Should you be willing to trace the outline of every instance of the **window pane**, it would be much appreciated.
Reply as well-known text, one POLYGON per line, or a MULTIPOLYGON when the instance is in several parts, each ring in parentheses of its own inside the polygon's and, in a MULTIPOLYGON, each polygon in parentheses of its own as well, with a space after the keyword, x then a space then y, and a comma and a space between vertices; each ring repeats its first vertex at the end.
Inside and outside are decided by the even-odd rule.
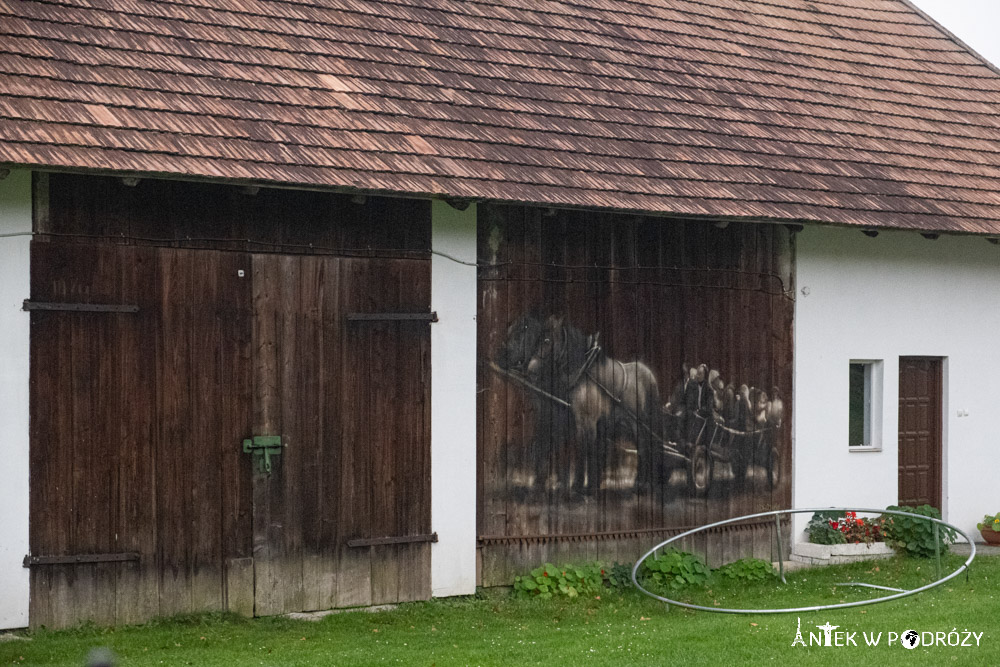
POLYGON ((867 445, 866 420, 865 416, 866 410, 866 364, 856 363, 850 363, 849 390, 849 446, 867 445))

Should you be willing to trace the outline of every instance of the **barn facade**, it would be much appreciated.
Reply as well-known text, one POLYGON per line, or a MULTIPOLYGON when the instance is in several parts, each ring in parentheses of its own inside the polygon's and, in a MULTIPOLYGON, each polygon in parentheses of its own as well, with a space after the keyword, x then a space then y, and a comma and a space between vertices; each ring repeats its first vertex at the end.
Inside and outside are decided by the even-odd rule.
MULTIPOLYGON (((725 2, 403 5, 374 0, 326 7, 264 1, 221 7, 143 3, 119 12, 85 1, 56 13, 44 3, 20 2, 8 18, 16 48, 1 55, 7 96, 0 103, 0 359, 5 465, 0 476, 0 627, 131 623, 166 614, 213 610, 265 615, 470 594, 548 560, 627 561, 681 529, 751 512, 818 505, 933 504, 964 529, 986 512, 995 435, 988 416, 1000 359, 992 348, 1000 252, 1000 73, 903 0, 760 1, 736 13, 725 2)), ((771 527, 749 522, 687 545, 715 565, 747 555, 776 557, 771 527)))

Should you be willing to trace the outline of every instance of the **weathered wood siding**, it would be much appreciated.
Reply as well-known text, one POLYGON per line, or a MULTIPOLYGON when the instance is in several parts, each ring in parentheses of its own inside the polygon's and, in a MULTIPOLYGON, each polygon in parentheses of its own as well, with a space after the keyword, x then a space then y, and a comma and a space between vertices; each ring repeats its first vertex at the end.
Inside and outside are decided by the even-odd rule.
MULTIPOLYGON (((480 238, 478 516, 482 584, 508 586, 514 575, 547 560, 632 559, 676 530, 739 515, 790 506, 790 433, 792 370, 791 232, 783 226, 733 223, 721 229, 708 222, 660 219, 501 206, 480 206, 480 238), (647 493, 636 493, 636 435, 620 425, 609 425, 606 465, 598 493, 575 493, 570 484, 579 480, 574 448, 581 446, 573 432, 574 412, 545 399, 532 401, 530 391, 490 367, 507 338, 509 326, 525 314, 560 316, 586 334, 598 334, 603 351, 614 360, 643 362, 655 375, 663 404, 683 377, 682 363, 717 370, 725 382, 759 388, 784 400, 784 419, 773 438, 779 450, 774 486, 769 481, 766 459, 758 458, 743 479, 734 479, 726 463, 718 463, 706 498, 688 493, 682 469, 647 493), (551 411, 549 422, 537 420, 541 410, 551 411), (550 429, 548 433, 535 433, 538 423, 550 429)), ((769 527, 731 529, 688 545, 717 563, 751 553, 770 558, 774 538, 769 527)))
POLYGON ((38 232, 32 248, 32 302, 137 305, 136 313, 33 311, 31 325, 31 554, 44 557, 137 553, 137 560, 32 566, 31 624, 55 627, 90 619, 102 623, 138 622, 155 615, 221 609, 263 614, 429 598, 430 546, 427 542, 350 547, 347 540, 429 535, 429 324, 425 321, 350 321, 350 313, 426 313, 429 309, 429 209, 419 201, 371 199, 362 204, 341 196, 270 190, 249 197, 230 187, 147 181, 132 189, 113 179, 52 175, 48 184, 48 207, 39 206, 38 232), (266 475, 240 445, 252 435, 280 435, 285 446, 266 475))

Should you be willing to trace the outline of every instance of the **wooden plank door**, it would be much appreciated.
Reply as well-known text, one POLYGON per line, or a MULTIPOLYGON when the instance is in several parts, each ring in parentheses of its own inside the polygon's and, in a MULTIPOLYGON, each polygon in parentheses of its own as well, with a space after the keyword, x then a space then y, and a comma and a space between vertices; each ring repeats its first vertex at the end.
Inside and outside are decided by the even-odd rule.
POLYGON ((252 600, 252 570, 250 566, 249 477, 235 445, 249 424, 249 284, 238 277, 245 260, 239 254, 118 245, 32 242, 31 327, 30 554, 32 558, 30 612, 31 626, 63 627, 87 620, 110 624, 140 622, 156 615, 222 609, 245 611, 252 600))
POLYGON ((941 510, 942 404, 942 363, 940 358, 901 357, 899 375, 898 476, 898 496, 900 505, 915 506, 929 504, 941 510))
POLYGON ((429 535, 429 329, 427 321, 375 321, 350 319, 352 313, 427 312, 429 305, 429 265, 426 261, 299 256, 254 255, 253 264, 254 435, 280 436, 283 446, 269 473, 255 462, 253 472, 253 541, 255 576, 255 614, 262 615, 419 599, 430 597, 430 545, 425 542, 370 545, 371 540, 429 535))

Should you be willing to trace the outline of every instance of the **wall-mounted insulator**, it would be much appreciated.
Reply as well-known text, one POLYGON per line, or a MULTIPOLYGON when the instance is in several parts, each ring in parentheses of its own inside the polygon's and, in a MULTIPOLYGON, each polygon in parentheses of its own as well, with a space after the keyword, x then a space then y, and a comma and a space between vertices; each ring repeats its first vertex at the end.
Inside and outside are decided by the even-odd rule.
POLYGON ((137 177, 123 177, 121 180, 124 185, 128 187, 136 187, 139 183, 141 179, 137 177))
POLYGON ((926 239, 931 240, 935 240, 939 238, 940 234, 936 233, 927 232, 925 233, 921 233, 921 237, 922 236, 926 239))
POLYGON ((862 233, 867 236, 872 238, 877 237, 879 233, 878 230, 870 229, 864 229, 866 230, 862 230, 862 233))
POLYGON ((246 185, 240 187, 240 193, 244 195, 250 196, 254 196, 258 194, 260 190, 260 187, 255 185, 246 185))
POLYGON ((367 196, 362 194, 355 194, 350 197, 351 203, 358 205, 365 205, 367 201, 367 196))
POLYGON ((728 227, 731 221, 725 220, 719 220, 712 223, 713 227, 720 229, 724 229, 728 227))

